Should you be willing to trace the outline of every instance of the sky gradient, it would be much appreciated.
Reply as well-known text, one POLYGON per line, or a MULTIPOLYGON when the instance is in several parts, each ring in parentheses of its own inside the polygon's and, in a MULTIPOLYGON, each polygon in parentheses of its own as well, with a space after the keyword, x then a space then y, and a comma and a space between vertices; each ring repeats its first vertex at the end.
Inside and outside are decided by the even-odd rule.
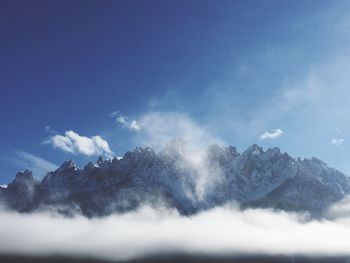
POLYGON ((183 137, 197 146, 215 143, 235 145, 241 152, 255 142, 265 148, 276 146, 296 157, 317 157, 350 176, 349 147, 350 121, 350 70, 350 1, 224 1, 187 0, 167 1, 15 1, 0 2, 0 118, 1 122, 0 137, 0 185, 9 183, 17 171, 30 167, 38 178, 67 159, 73 159, 81 166, 90 160, 95 161, 100 154, 107 157, 120 156, 139 145, 150 145, 159 150, 172 136, 183 137))

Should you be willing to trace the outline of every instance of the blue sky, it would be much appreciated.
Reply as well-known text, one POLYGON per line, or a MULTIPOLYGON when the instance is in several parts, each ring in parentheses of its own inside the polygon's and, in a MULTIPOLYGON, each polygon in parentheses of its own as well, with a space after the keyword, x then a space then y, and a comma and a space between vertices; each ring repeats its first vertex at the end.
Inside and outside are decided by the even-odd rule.
POLYGON ((39 176, 54 168, 65 160, 73 158, 81 166, 89 160, 96 160, 99 155, 118 156, 138 145, 151 145, 158 150, 171 136, 181 136, 194 144, 203 146, 215 142, 237 146, 240 152, 255 142, 266 148, 276 146, 296 157, 316 157, 350 175, 350 152, 348 136, 350 132, 350 83, 350 3, 346 1, 204 1, 153 1, 1 1, 0 6, 0 118, 1 122, 0 137, 0 183, 9 183, 17 171, 29 167, 39 176))

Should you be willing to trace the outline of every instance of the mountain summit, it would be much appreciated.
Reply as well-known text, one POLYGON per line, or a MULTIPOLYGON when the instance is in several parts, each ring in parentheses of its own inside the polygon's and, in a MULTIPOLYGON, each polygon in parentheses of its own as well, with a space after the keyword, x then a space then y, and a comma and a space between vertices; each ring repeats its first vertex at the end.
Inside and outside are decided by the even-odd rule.
POLYGON ((0 198, 3 204, 10 209, 22 212, 30 212, 45 209, 52 209, 65 214, 79 212, 89 217, 106 215, 116 212, 130 211, 143 204, 160 205, 176 208, 180 213, 191 214, 206 209, 234 202, 243 207, 267 207, 291 211, 306 211, 319 216, 332 204, 340 200, 350 193, 350 179, 339 171, 329 167, 322 161, 314 157, 310 159, 295 159, 277 147, 264 151, 262 147, 255 144, 240 154, 234 146, 223 147, 218 145, 211 145, 205 151, 197 152, 186 150, 186 144, 178 139, 173 141, 158 153, 149 147, 144 148, 138 147, 133 151, 126 152, 123 157, 106 160, 100 157, 95 164, 90 162, 81 170, 72 160, 65 162, 56 170, 48 173, 40 182, 29 171, 19 172, 11 184, 6 188, 0 187, 0 198))

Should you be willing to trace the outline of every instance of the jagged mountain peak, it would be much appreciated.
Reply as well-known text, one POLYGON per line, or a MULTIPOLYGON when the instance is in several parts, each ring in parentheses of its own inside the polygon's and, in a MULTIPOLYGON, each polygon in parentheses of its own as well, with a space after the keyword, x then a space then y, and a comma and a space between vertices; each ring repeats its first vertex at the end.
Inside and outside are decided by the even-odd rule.
POLYGON ((232 155, 238 156, 240 153, 238 152, 236 147, 234 146, 228 146, 228 148, 227 146, 228 150, 231 154, 232 155))
POLYGON ((79 169, 75 162, 71 158, 71 160, 66 161, 63 163, 62 164, 56 171, 57 172, 71 171, 75 171, 79 170, 79 169))
POLYGON ((7 189, 2 189, 2 195, 6 203, 14 209, 25 207, 29 210, 34 210, 44 204, 53 206, 57 204, 72 206, 78 205, 83 213, 91 216, 97 214, 102 215, 111 213, 115 211, 126 211, 134 208, 141 203, 152 203, 162 201, 184 213, 192 213, 204 209, 229 202, 237 202, 243 205, 254 205, 296 210, 319 211, 350 193, 350 179, 340 172, 329 167, 323 162, 316 158, 306 159, 295 159, 276 147, 271 148, 264 151, 262 147, 254 144, 241 154, 232 146, 222 146, 215 144, 200 152, 198 156, 191 156, 198 152, 186 150, 186 144, 182 139, 176 138, 167 145, 164 149, 157 153, 151 147, 138 147, 132 151, 126 152, 122 158, 104 159, 100 157, 96 163, 89 162, 81 171, 72 160, 63 163, 56 171, 48 173, 41 182, 35 181, 30 171, 19 172, 7 189), (202 181, 205 180, 207 189, 203 189, 202 199, 195 196, 199 187, 203 187, 202 181), (27 182, 20 185, 20 181, 27 182))
POLYGON ((84 167, 84 171, 87 171, 98 168, 100 167, 96 164, 93 164, 91 161, 87 163, 84 167))
POLYGON ((18 172, 15 177, 14 182, 14 183, 23 182, 30 182, 34 180, 34 177, 32 171, 31 171, 27 169, 26 170, 18 172))
POLYGON ((217 144, 212 144, 214 145, 210 145, 207 149, 207 157, 210 159, 208 160, 219 162, 221 165, 225 165, 234 160, 239 154, 235 146, 227 146, 229 147, 224 146, 220 146, 217 144))
MULTIPOLYGON (((135 159, 135 160, 139 159, 150 158, 155 157, 156 154, 154 150, 150 147, 137 147, 132 151, 130 151, 126 152, 121 160, 129 160, 135 159)), ((119 161, 120 159, 117 158, 116 160, 119 161)))
POLYGON ((264 151, 261 145, 260 147, 258 144, 252 144, 254 145, 250 146, 247 150, 242 153, 243 155, 248 154, 259 154, 264 153, 264 151))
POLYGON ((103 156, 99 156, 98 160, 96 162, 98 166, 99 166, 103 165, 104 161, 103 156))
POLYGON ((272 156, 272 155, 276 155, 277 153, 277 155, 281 153, 281 149, 278 147, 272 147, 274 148, 270 148, 265 152, 268 154, 272 156))
POLYGON ((111 165, 113 161, 113 159, 114 159, 116 158, 110 159, 104 159, 103 156, 99 156, 98 160, 97 160, 95 165, 94 166, 101 168, 105 168, 111 165))

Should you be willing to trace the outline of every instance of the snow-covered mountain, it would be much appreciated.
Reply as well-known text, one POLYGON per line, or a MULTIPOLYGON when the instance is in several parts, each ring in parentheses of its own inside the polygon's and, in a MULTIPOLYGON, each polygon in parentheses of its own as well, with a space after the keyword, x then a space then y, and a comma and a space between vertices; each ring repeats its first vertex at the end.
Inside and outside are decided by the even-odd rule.
POLYGON ((255 144, 240 154, 234 146, 223 147, 213 144, 203 151, 189 150, 181 139, 175 139, 161 151, 157 153, 149 147, 136 149, 125 153, 123 157, 106 160, 99 158, 95 164, 89 163, 81 170, 72 160, 63 163, 57 170, 50 172, 39 182, 30 171, 18 172, 13 182, 6 187, 0 187, 0 199, 8 208, 23 212, 27 212, 45 209, 54 209, 62 213, 80 212, 88 216, 96 216, 107 215, 116 211, 128 211, 142 204, 161 205, 177 208, 182 214, 189 214, 230 202, 234 202, 242 206, 267 207, 288 210, 307 211, 319 216, 330 205, 340 200, 350 193, 350 179, 339 171, 329 167, 318 158, 304 159, 295 159, 278 148, 265 150, 255 144))

